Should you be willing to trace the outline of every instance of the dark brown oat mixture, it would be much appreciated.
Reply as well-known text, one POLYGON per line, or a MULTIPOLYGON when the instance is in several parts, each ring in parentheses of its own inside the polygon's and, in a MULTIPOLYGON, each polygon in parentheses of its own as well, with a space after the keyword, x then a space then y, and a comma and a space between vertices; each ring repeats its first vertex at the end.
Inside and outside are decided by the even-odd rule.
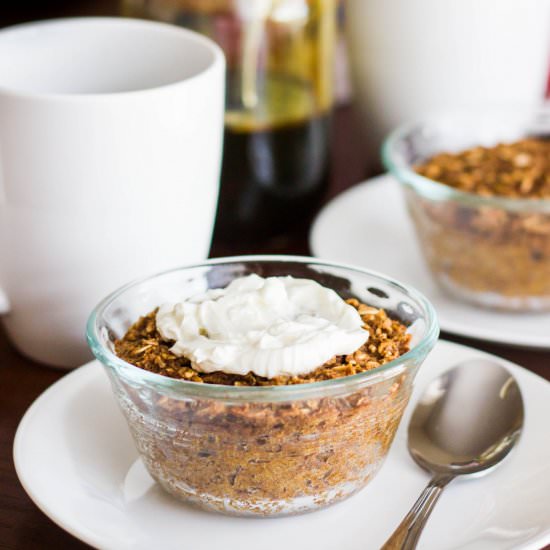
MULTIPOLYGON (((251 400, 237 401, 166 394, 152 386, 147 394, 136 391, 132 383, 119 382, 120 405, 129 423, 134 439, 149 473, 172 495, 207 509, 225 513, 267 516, 303 512, 342 500, 365 485, 378 470, 390 446, 409 396, 418 363, 411 361, 406 368, 371 384, 283 400, 251 400)), ((218 373, 204 374, 193 370, 188 360, 177 357, 169 351, 171 343, 162 340, 156 328, 154 311, 138 320, 115 345, 116 353, 123 359, 139 367, 174 378, 212 384, 243 385, 297 384, 341 377, 372 369, 409 351, 410 337, 404 325, 388 317, 385 311, 373 308, 354 300, 347 301, 357 309, 370 333, 369 342, 353 354, 335 357, 308 375, 296 377, 279 377, 271 381, 254 375, 241 376, 218 373)))
POLYGON ((516 142, 499 144, 493 147, 477 146, 458 153, 442 153, 434 156, 423 164, 416 167, 417 172, 426 177, 467 192, 471 192, 483 196, 501 196, 511 198, 550 198, 550 140, 527 138, 516 142))
POLYGON ((115 352, 122 359, 143 369, 170 377, 202 383, 242 386, 287 385, 306 383, 348 376, 376 368, 406 353, 409 349, 410 336, 406 331, 406 327, 398 321, 391 319, 384 310, 367 306, 354 299, 348 299, 348 303, 357 309, 364 323, 364 328, 369 331, 369 339, 360 349, 346 356, 335 356, 311 373, 294 377, 282 376, 269 379, 250 373, 246 375, 234 375, 221 372, 206 373, 196 372, 187 358, 174 355, 170 350, 173 342, 163 340, 156 328, 156 310, 141 318, 131 326, 123 338, 115 341, 115 352))

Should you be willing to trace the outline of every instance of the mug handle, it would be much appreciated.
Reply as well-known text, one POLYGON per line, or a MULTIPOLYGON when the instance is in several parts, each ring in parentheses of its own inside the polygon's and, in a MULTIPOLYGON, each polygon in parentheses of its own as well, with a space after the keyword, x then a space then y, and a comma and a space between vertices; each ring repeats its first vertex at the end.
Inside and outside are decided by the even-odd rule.
POLYGON ((0 315, 4 315, 10 311, 10 305, 9 300, 5 292, 0 288, 0 315))
MULTIPOLYGON (((10 310, 10 305, 9 300, 6 293, 5 293, 0 286, 0 315, 7 314, 10 310)), ((2 178, 2 172, 0 168, 0 207, 6 202, 6 198, 2 178)))

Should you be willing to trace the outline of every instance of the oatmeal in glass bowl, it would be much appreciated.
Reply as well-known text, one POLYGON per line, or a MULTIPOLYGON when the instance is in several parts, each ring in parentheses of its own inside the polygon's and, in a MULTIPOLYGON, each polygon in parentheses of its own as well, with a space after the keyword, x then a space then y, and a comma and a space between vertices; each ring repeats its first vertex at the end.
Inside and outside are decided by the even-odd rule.
POLYGON ((383 147, 383 159, 387 168, 402 184, 408 206, 424 256, 436 281, 443 290, 458 299, 489 308, 520 311, 550 311, 550 108, 544 107, 537 110, 516 110, 433 117, 422 122, 404 125, 389 136, 383 147))
POLYGON ((311 511, 342 500, 364 487, 378 471, 389 449, 411 393, 415 373, 437 340, 438 328, 433 308, 418 292, 370 271, 309 258, 281 256, 251 256, 212 260, 194 266, 176 269, 127 285, 106 298, 91 315, 87 331, 88 342, 108 374, 116 399, 127 421, 139 453, 151 476, 174 497, 208 510, 237 515, 274 516, 311 511))

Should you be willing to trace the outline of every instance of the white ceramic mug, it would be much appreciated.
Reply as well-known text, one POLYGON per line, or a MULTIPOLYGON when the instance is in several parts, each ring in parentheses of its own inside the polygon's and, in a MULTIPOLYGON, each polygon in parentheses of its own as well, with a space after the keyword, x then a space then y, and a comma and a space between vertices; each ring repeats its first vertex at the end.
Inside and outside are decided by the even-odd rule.
POLYGON ((347 35, 350 64, 356 99, 367 135, 377 145, 386 133, 399 124, 437 112, 461 110, 471 107, 518 104, 523 106, 540 102, 544 96, 549 65, 550 13, 550 0, 347 0, 347 35))
POLYGON ((195 33, 167 24, 123 18, 77 18, 21 25, 0 31, 0 281, 3 322, 11 340, 22 353, 43 363, 64 367, 75 366, 89 357, 84 337, 86 317, 99 300, 116 287, 142 275, 204 259, 208 254, 217 201, 222 148, 225 62, 221 50, 211 41, 195 33))

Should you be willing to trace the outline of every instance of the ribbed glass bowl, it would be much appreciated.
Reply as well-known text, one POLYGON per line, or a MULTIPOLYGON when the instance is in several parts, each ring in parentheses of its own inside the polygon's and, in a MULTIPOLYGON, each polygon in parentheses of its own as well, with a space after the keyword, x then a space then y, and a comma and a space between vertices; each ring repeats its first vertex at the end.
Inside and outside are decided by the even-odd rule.
POLYGON ((385 166, 402 184, 408 208, 414 223, 421 248, 434 278, 441 288, 454 297, 483 307, 521 311, 541 311, 550 309, 550 199, 487 197, 459 190, 417 174, 413 168, 435 154, 446 152, 458 152, 478 145, 491 146, 504 142, 512 142, 528 136, 550 137, 550 107, 543 107, 535 110, 513 109, 433 117, 417 123, 406 124, 393 132, 384 143, 382 156, 385 166))
POLYGON ((385 277, 365 270, 307 258, 278 256, 222 258, 163 273, 128 285, 110 295, 98 305, 88 321, 87 338, 92 351, 105 367, 118 403, 125 416, 139 453, 152 477, 173 496, 206 509, 230 514, 268 516, 298 513, 316 509, 344 499, 366 485, 375 475, 387 453, 409 398, 416 372, 437 339, 438 327, 432 306, 417 292, 385 277), (176 302, 211 288, 224 287, 234 279, 252 273, 267 277, 288 275, 312 279, 335 290, 343 298, 353 297, 387 312, 407 325, 412 337, 412 350, 378 369, 343 378, 291 386, 239 387, 199 383, 174 379, 146 371, 122 361, 113 352, 114 344, 138 318, 165 302, 176 302))

